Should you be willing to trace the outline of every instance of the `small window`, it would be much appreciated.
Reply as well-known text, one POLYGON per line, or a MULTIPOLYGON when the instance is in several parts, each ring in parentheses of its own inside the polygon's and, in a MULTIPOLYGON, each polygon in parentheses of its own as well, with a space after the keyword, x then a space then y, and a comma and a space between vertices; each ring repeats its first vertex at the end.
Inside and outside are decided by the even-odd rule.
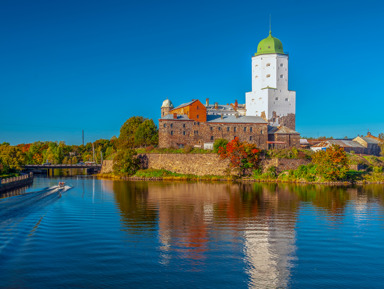
POLYGON ((280 67, 283 67, 283 63, 282 64, 281 62, 280 67))
POLYGON ((280 78, 283 78, 283 75, 280 75, 280 78))
POLYGON ((234 136, 234 140, 236 137, 237 136, 234 136))
POLYGON ((214 138, 215 137, 211 136, 211 140, 214 140, 214 138))
POLYGON ((185 126, 187 125, 183 124, 183 128, 185 128, 185 126))
POLYGON ((210 130, 213 131, 213 127, 210 127, 210 130))
POLYGON ((199 122, 197 122, 198 127, 199 126, 199 122))
POLYGON ((275 100, 278 100, 278 97, 276 97, 275 100))
POLYGON ((218 127, 219 132, 221 129, 221 127, 218 127))
POLYGON ((252 141, 252 136, 251 137, 250 135, 249 140, 252 141))
POLYGON ((246 132, 246 127, 244 127, 244 132, 246 132))
POLYGON ((183 131, 183 135, 186 135, 186 133, 187 132, 183 131))
POLYGON ((197 118, 199 118, 199 115, 197 115, 197 118))
POLYGON ((166 124, 164 124, 163 127, 166 128, 166 124))
POLYGON ((197 106, 197 111, 199 108, 199 106, 197 106))
POLYGON ((251 127, 250 127, 250 131, 251 133, 253 128, 251 127))
POLYGON ((236 132, 236 127, 234 127, 234 132, 236 132))
POLYGON ((171 135, 173 135, 173 131, 171 131, 171 135))
POLYGON ((285 98, 285 101, 288 101, 288 98, 285 98))
POLYGON ((230 130, 230 127, 227 127, 227 132, 231 131, 230 130))
POLYGON ((261 134, 263 134, 263 130, 261 130, 261 134))
POLYGON ((270 74, 267 74, 266 77, 269 78, 270 76, 270 74))
POLYGON ((270 65, 270 63, 267 63, 266 66, 269 67, 270 65))
POLYGON ((173 128, 173 124, 171 123, 170 127, 173 128))

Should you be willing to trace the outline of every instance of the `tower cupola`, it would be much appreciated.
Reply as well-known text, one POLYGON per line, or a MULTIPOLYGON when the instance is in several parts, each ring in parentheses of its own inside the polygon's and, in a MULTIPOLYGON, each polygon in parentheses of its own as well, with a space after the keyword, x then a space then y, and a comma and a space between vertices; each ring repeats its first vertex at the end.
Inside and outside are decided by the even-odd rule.
POLYGON ((257 48, 257 53, 256 51, 255 56, 265 54, 285 54, 283 50, 283 46, 281 41, 279 39, 272 36, 270 31, 268 37, 260 41, 257 48))

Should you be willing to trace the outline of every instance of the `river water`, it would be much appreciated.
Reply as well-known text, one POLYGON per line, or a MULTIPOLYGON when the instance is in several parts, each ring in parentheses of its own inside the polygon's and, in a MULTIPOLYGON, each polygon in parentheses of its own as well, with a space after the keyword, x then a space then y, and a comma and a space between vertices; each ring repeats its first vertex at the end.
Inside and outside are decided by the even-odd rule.
POLYGON ((52 188, 60 180, 56 178, 36 178, 32 187, 15 192, 15 196, 0 198, 0 288, 384 288, 384 185, 370 185, 354 187, 301 186, 282 184, 245 184, 166 182, 130 182, 102 180, 86 177, 71 177, 64 180, 72 188, 65 192, 52 188))

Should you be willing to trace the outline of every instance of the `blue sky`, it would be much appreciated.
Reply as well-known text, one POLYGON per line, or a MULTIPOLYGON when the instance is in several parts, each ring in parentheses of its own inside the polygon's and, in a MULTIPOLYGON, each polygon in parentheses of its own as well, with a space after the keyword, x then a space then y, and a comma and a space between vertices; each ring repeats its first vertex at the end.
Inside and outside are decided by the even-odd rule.
POLYGON ((12 144, 51 140, 62 140, 69 144, 81 144, 81 129, 85 130, 86 142, 118 135, 120 127, 130 116, 139 115, 158 120, 161 103, 167 96, 175 105, 197 98, 203 101, 208 97, 211 102, 229 103, 237 99, 241 103, 245 103, 245 92, 251 91, 251 57, 256 51, 258 42, 268 35, 269 14, 272 14, 272 34, 281 40, 290 57, 289 89, 297 91, 297 130, 304 136, 354 137, 359 134, 384 132, 384 88, 383 84, 384 59, 383 54, 384 4, 379 1, 295 1, 117 1, 38 1, 1 0, 0 8, 0 142, 8 141, 12 144))

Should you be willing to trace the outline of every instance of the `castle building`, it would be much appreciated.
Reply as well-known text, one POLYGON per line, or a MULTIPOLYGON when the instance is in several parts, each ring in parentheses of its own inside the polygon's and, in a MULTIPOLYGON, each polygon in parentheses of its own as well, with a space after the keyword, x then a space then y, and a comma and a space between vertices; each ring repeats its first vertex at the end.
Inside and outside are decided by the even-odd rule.
POLYGON ((285 126, 295 131, 296 96, 296 92, 288 90, 288 54, 284 53, 282 42, 278 39, 272 36, 270 32, 268 37, 260 41, 255 54, 252 58, 252 91, 246 93, 246 116, 259 116, 266 120, 271 126, 285 126))
POLYGON ((252 59, 252 91, 246 94, 246 105, 239 104, 236 100, 234 104, 220 105, 216 103, 210 105, 207 97, 205 105, 198 100, 193 100, 175 107, 169 99, 165 100, 161 107, 161 117, 159 121, 159 147, 164 148, 172 147, 177 148, 188 146, 204 147, 205 144, 212 144, 216 139, 223 138, 229 141, 237 137, 242 141, 255 144, 261 149, 296 147, 300 146, 300 134, 295 131, 295 91, 288 91, 288 55, 284 53, 281 41, 270 35, 259 43, 256 54, 252 59))

